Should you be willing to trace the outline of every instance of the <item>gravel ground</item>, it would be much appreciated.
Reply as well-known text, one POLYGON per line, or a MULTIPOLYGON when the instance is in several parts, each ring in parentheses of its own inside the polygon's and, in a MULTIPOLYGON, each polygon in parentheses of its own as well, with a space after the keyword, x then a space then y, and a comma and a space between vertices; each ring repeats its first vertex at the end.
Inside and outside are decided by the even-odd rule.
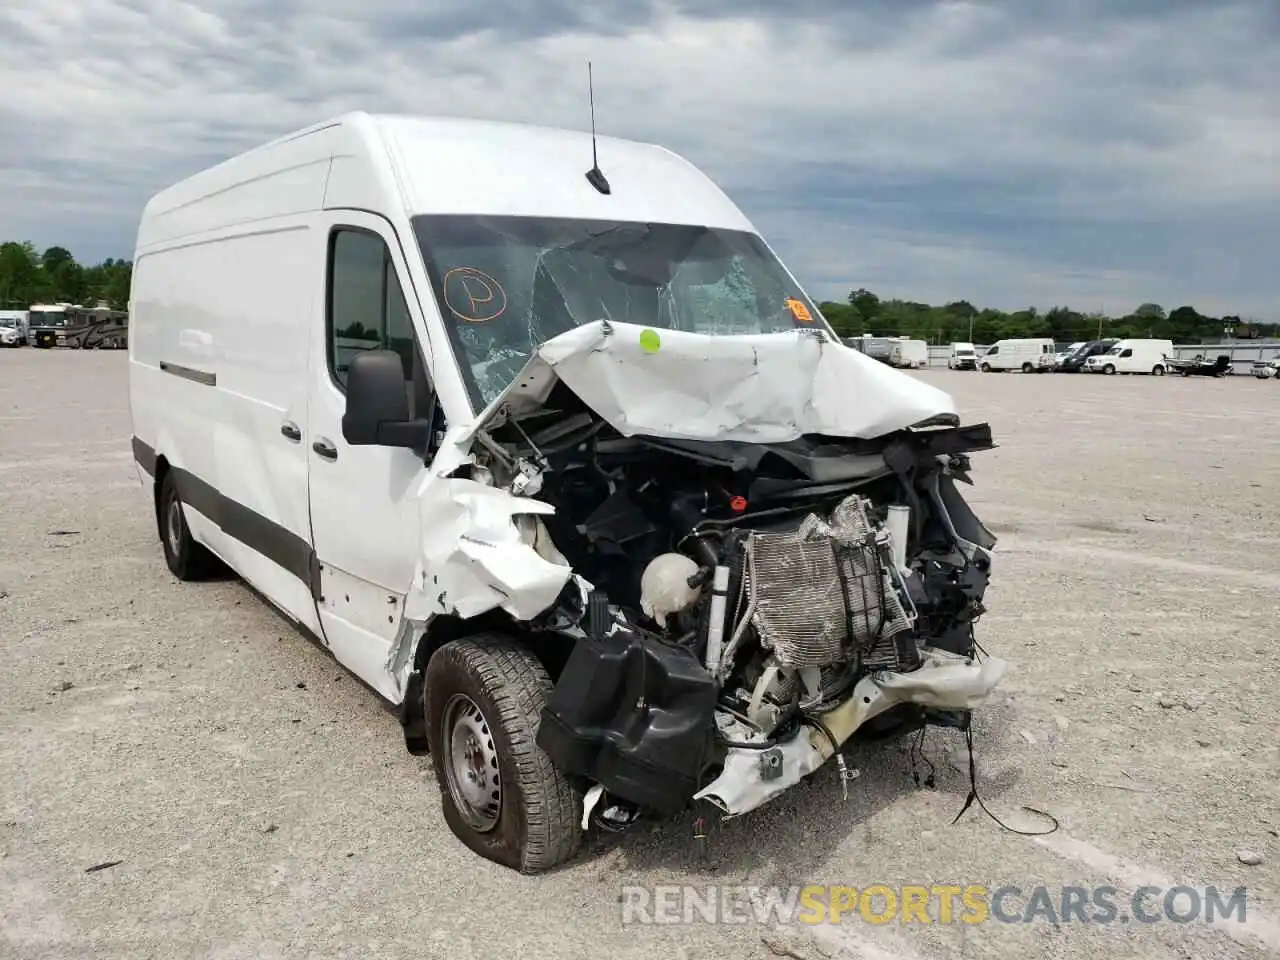
POLYGON ((844 803, 834 769, 745 819, 718 826, 702 846, 684 816, 593 847, 566 869, 525 878, 473 857, 446 829, 428 763, 406 755, 396 719, 369 692, 235 580, 181 585, 166 573, 146 497, 131 466, 124 354, 27 350, 0 352, 0 957, 526 957, 854 957, 905 960, 1031 956, 1238 958, 1280 955, 1280 648, 1277 644, 1280 447, 1273 434, 1280 389, 1271 381, 921 372, 920 376, 954 391, 969 421, 990 420, 1002 447, 977 456, 972 502, 1002 540, 980 636, 987 649, 1013 662, 1007 679, 977 722, 978 780, 988 807, 1013 827, 1042 828, 1021 806, 1050 811, 1062 827, 1047 837, 1007 833, 975 807, 952 826, 969 788, 963 738, 933 730, 923 749, 936 768, 936 789, 914 785, 907 742, 860 747, 848 753, 861 772, 844 803), (622 884, 812 884, 1018 885, 1005 911, 1018 912, 1033 888, 1116 886, 1121 917, 1136 886, 1247 887, 1247 922, 1057 923, 871 923, 849 914, 839 924, 622 924, 622 884))

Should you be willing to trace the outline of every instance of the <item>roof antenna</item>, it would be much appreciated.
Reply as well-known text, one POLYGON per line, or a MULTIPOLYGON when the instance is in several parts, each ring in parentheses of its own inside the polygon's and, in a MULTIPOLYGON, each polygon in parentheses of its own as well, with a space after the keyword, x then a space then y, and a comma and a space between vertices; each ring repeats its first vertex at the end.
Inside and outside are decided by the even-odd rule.
POLYGON ((598 166, 596 134, 594 110, 594 101, 592 71, 592 65, 588 60, 589 90, 589 97, 591 109, 591 123, 593 166, 586 174, 586 180, 600 193, 608 196, 611 192, 611 187, 607 179, 598 166))

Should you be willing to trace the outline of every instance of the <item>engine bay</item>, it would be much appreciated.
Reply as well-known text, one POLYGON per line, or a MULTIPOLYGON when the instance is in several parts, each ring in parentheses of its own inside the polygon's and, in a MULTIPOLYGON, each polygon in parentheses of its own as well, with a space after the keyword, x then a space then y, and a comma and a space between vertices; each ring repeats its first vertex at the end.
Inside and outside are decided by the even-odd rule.
POLYGON ((624 434, 586 406, 561 382, 536 412, 479 432, 471 477, 551 505, 555 511, 528 518, 528 540, 550 542, 580 579, 567 584, 557 604, 529 627, 569 634, 574 643, 541 718, 536 742, 556 765, 588 786, 588 814, 604 827, 624 827, 644 810, 674 813, 696 799, 708 799, 728 817, 756 808, 833 758, 849 779, 841 747, 849 737, 893 736, 929 724, 967 728, 969 713, 1001 678, 1004 661, 978 657, 973 624, 981 616, 995 539, 969 508, 956 484, 971 483, 969 454, 994 447, 988 425, 926 424, 871 440, 806 435, 785 443, 687 440, 624 434))

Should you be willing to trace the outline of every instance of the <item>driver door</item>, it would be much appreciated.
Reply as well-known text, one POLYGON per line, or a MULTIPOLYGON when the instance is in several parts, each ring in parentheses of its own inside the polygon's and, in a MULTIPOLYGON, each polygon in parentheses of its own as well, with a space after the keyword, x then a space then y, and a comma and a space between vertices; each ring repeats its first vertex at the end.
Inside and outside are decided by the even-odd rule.
POLYGON ((432 418, 438 408, 426 371, 416 330, 424 329, 418 304, 405 296, 407 270, 399 241, 390 223, 375 215, 353 211, 334 211, 324 232, 325 294, 315 321, 323 330, 311 352, 308 420, 302 441, 307 445, 310 508, 315 552, 319 566, 317 607, 324 640, 338 660, 390 701, 400 697, 387 666, 389 651, 400 629, 403 606, 421 550, 416 490, 425 469, 424 460, 405 448, 347 445, 342 435, 347 367, 352 357, 364 349, 390 349, 401 355, 411 410, 417 417, 432 418))

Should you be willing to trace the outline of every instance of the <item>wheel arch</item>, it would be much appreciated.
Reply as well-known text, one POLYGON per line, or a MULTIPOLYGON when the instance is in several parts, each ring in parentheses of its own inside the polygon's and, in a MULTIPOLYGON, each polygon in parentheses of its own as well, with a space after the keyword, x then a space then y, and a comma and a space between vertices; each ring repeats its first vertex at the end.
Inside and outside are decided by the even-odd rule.
POLYGON ((164 482, 170 471, 170 463, 164 455, 157 455, 154 469, 152 491, 153 504, 157 533, 161 534, 161 519, 160 515, 161 505, 161 493, 164 482))
POLYGON ((423 714, 423 680, 428 663, 435 654, 452 642, 487 633, 505 635, 533 654, 546 670, 553 683, 558 681, 576 641, 571 637, 551 630, 534 630, 526 623, 518 621, 498 608, 469 618, 451 614, 439 614, 430 619, 414 650, 413 663, 400 707, 400 716, 407 750, 413 755, 427 755, 425 718, 423 714))

